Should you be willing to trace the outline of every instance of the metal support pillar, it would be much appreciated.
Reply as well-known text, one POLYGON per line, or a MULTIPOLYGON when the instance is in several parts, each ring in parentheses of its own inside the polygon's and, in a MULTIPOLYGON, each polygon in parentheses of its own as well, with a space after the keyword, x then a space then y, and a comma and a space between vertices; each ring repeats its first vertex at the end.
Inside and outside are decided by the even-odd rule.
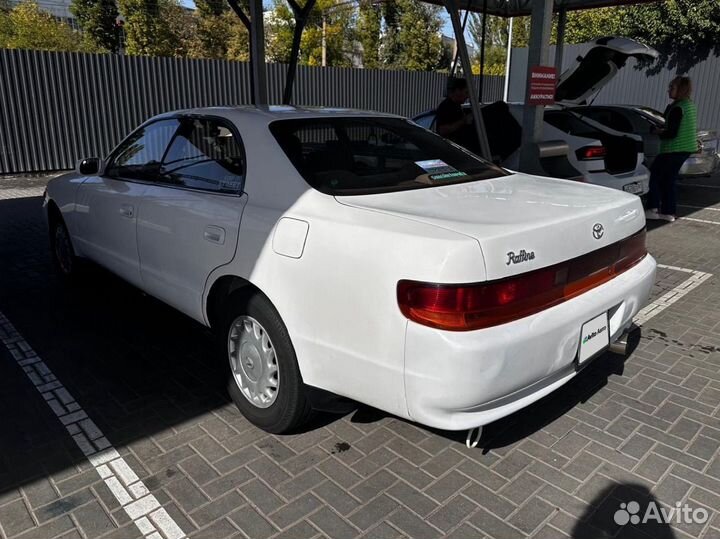
POLYGON ((479 102, 484 103, 484 77, 485 59, 486 41, 487 19, 487 0, 483 0, 483 11, 482 30, 481 45, 480 68, 479 95, 479 102))
POLYGON ((567 20, 567 13, 566 9, 561 9, 558 14, 557 35, 554 64, 558 75, 562 72, 562 68, 564 49, 565 36, 567 20))
MULTIPOLYGON (((252 26, 249 18, 243 11, 237 0, 228 0, 228 3, 232 9, 246 28, 248 32, 248 36, 250 36, 252 32, 252 26)), ((253 64, 252 51, 250 51, 250 62, 251 66, 250 73, 250 92, 251 102, 255 104, 254 89, 254 80, 252 66, 253 64)))
POLYGON ((254 105, 268 105, 267 75, 266 71, 264 29, 264 24, 262 0, 249 0, 251 29, 250 34, 250 53, 252 61, 251 65, 254 105))
MULTIPOLYGON (((292 93, 296 74, 302 34, 306 25, 308 17, 317 0, 307 0, 305 5, 301 8, 295 0, 287 0, 292 9, 295 19, 295 25, 289 65, 287 70, 285 87, 283 97, 283 104, 290 104, 292 97, 292 93)), ((324 13, 323 15, 323 26, 324 24, 324 13)), ((324 41, 324 33, 323 35, 323 43, 324 41)))
MULTIPOLYGON (((460 19, 458 7, 455 0, 444 0, 445 5, 453 25, 457 47, 459 52, 464 74, 468 85, 470 103, 473 116, 474 125, 478 136, 480 147, 480 154, 486 159, 491 160, 492 158, 487 137, 487 133, 483 122, 472 73, 472 67, 466 44, 460 19)), ((552 0, 548 0, 552 6, 552 0)))
POLYGON ((513 19, 512 16, 509 20, 508 35, 508 40, 506 56, 505 76, 503 96, 503 100, 507 103, 509 96, 509 88, 511 68, 512 49, 513 31, 513 19))
POLYGON ((539 173, 537 162, 537 145, 542 139, 544 107, 527 105, 530 95, 531 70, 534 66, 549 66, 549 46, 552 24, 553 0, 533 0, 531 15, 531 31, 530 35, 526 85, 522 130, 522 139, 520 161, 520 170, 539 173))
MULTIPOLYGON (((459 57, 459 49, 455 41, 455 49, 453 53, 453 60, 451 65, 450 74, 451 77, 455 76, 455 74, 459 57)), ((465 10, 465 13, 463 19, 462 28, 463 34, 464 34, 470 12, 469 10, 465 10)))

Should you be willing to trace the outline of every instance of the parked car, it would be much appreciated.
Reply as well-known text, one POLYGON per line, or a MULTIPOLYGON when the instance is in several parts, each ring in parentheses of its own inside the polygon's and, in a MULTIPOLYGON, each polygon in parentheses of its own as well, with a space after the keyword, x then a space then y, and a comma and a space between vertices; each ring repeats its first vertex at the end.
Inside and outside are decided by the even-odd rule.
MULTIPOLYGON (((579 114, 584 118, 588 118, 621 132, 637 134, 643 137, 646 164, 649 168, 658 152, 660 145, 659 137, 655 134, 654 130, 664 128, 665 122, 663 113, 648 107, 628 105, 595 105, 589 106, 574 107, 570 110, 579 114)), ((711 175, 720 165, 720 141, 716 130, 698 130, 698 152, 690 156, 685 162, 680 172, 681 176, 691 177, 711 175)))
MULTIPOLYGON (((645 158, 642 151, 642 140, 640 136, 621 133, 597 123, 589 122, 558 107, 546 109, 543 127, 543 141, 563 140, 571 148, 567 158, 584 182, 622 190, 638 195, 645 195, 649 190, 649 172, 643 164, 645 158)), ((482 104, 481 110, 486 128, 491 152, 501 165, 512 170, 519 170, 519 162, 524 105, 520 103, 500 103, 482 104)), ((414 121, 426 129, 435 130, 435 110, 430 110, 415 117, 414 121)), ((465 104, 464 109, 469 114, 471 109, 465 104)))
POLYGON ((644 211, 637 197, 591 185, 506 172, 401 117, 359 111, 273 107, 265 108, 207 108, 168 113, 149 119, 104 159, 83 159, 76 171, 50 181, 44 200, 53 258, 61 275, 77 278, 79 258, 89 259, 214 330, 220 344, 218 360, 228 365, 230 395, 249 421, 273 433, 289 431, 304 422, 311 408, 316 387, 432 427, 455 430, 479 427, 523 408, 568 381, 624 333, 646 301, 654 280, 656 261, 646 252, 644 211))

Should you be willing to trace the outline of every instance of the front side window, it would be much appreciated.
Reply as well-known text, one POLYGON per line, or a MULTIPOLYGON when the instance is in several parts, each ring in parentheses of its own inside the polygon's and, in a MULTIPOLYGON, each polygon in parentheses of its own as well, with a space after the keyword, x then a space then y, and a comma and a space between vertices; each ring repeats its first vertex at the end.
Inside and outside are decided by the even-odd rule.
POLYGON ((226 193, 238 193, 242 192, 245 169, 244 151, 241 143, 230 128, 220 121, 209 118, 188 118, 182 120, 180 127, 165 156, 160 173, 159 181, 184 187, 226 193))
POLYGON ((181 123, 176 119, 169 119, 155 122, 137 130, 126 139, 116 151, 106 171, 107 176, 151 181, 155 179, 159 171, 163 156, 172 138, 181 123))
POLYGON ((455 146, 436 135, 400 118, 358 117, 354 118, 316 118, 274 121, 270 126, 270 130, 291 162, 310 185, 323 193, 335 195, 355 195, 397 191, 482 180, 505 175, 506 171, 455 146))

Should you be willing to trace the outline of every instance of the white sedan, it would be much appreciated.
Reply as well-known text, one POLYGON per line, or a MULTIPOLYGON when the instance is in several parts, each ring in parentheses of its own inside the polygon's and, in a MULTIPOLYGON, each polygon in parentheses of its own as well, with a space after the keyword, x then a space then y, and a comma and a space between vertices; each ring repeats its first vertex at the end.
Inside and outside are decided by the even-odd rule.
POLYGON ((639 198, 616 190, 560 180, 509 173, 396 116, 345 110, 274 107, 198 109, 158 115, 139 127, 104 160, 84 159, 76 172, 51 180, 45 198, 52 251, 59 272, 69 277, 77 273, 79 256, 93 261, 215 331, 221 343, 221 360, 228 365, 231 397, 250 422, 276 434, 297 428, 311 411, 316 388, 348 397, 425 425, 454 431, 482 426, 532 403, 566 382, 622 335, 647 299, 654 280, 656 261, 646 252, 644 212, 639 198))

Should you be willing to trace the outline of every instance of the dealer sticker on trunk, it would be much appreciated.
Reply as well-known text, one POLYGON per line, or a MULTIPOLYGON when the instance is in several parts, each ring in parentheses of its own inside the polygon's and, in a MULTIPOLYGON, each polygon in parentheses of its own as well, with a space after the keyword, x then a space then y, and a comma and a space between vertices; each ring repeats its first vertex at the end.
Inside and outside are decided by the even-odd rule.
POLYGON ((580 364, 596 355, 598 353, 609 346, 609 334, 607 313, 603 313, 583 325, 581 331, 580 345, 578 359, 580 364))

